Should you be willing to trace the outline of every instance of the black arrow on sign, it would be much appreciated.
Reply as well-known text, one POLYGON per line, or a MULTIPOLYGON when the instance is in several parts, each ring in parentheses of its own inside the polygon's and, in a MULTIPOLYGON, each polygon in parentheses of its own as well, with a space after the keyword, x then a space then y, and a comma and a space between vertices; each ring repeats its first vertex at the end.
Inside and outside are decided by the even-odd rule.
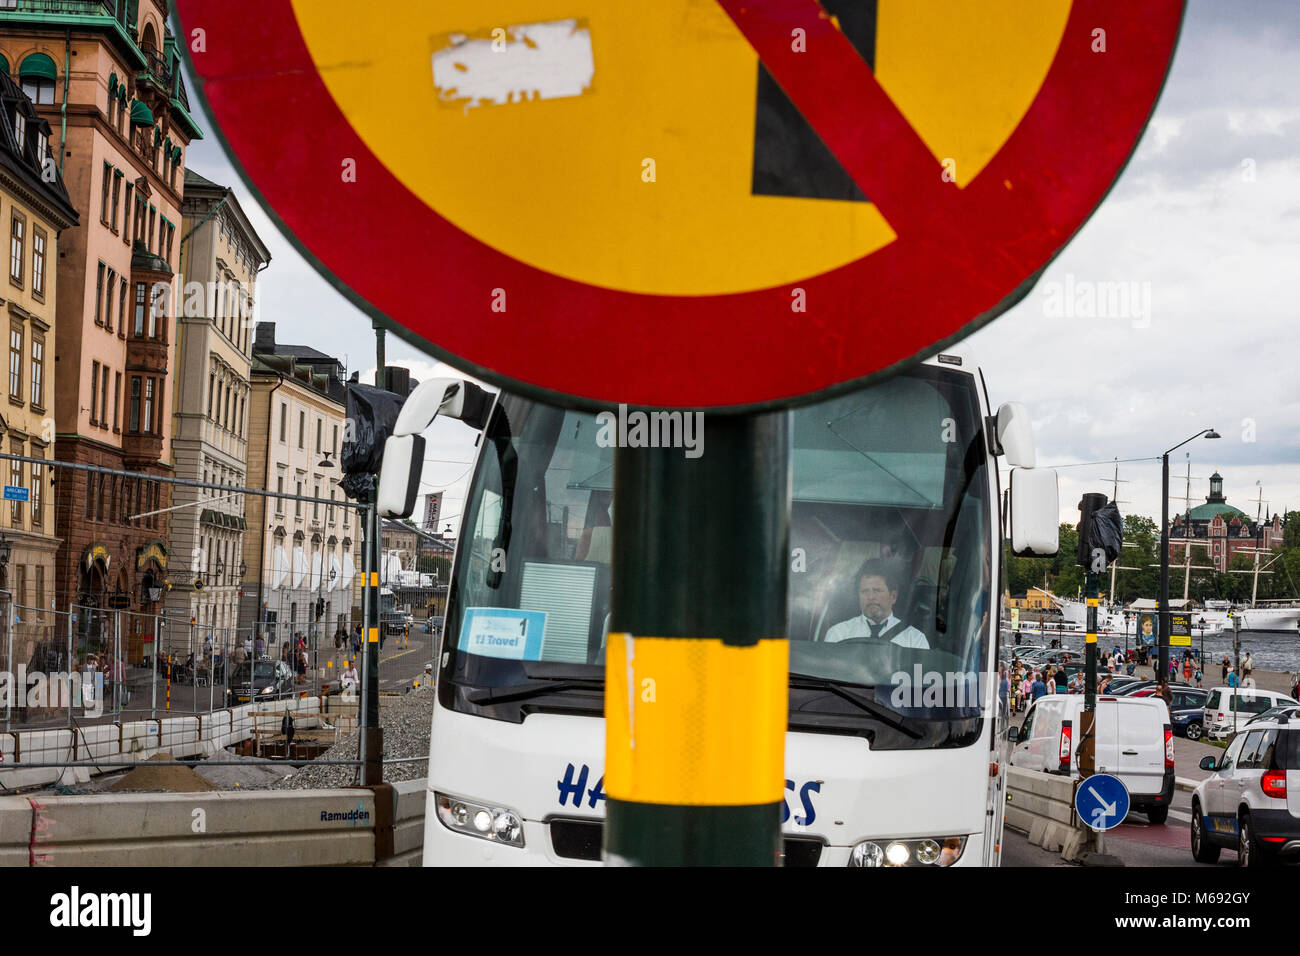
MULTIPOLYGON (((791 100, 785 94, 761 61, 758 68, 757 99, 752 187, 752 194, 791 197, 866 202, 867 198, 791 100)), ((874 68, 878 0, 821 0, 822 7, 836 19, 842 32, 869 67, 874 68)), ((808 50, 804 55, 816 56, 816 50, 808 50)))

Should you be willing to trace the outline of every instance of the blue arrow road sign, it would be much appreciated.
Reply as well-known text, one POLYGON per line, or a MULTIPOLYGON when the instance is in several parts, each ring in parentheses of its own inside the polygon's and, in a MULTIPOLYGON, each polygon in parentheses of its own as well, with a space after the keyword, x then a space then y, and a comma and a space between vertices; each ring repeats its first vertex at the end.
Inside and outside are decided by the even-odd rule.
POLYGON ((29 489, 20 486, 4 485, 3 499, 9 501, 14 501, 25 502, 29 500, 29 489))
POLYGON ((1130 805, 1129 794, 1124 784, 1117 778, 1108 774, 1094 774, 1081 782, 1076 792, 1075 801, 1076 810, 1084 824, 1095 830, 1105 831, 1116 827, 1127 815, 1130 805))

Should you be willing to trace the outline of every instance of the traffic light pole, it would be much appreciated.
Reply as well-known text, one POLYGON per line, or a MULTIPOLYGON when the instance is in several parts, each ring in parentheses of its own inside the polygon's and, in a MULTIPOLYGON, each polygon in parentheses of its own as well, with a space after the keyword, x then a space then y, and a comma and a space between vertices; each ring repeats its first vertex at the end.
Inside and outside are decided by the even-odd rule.
POLYGON ((382 625, 380 614, 379 557, 380 547, 375 492, 371 492, 364 512, 365 532, 364 546, 366 550, 363 593, 364 615, 365 690, 361 708, 361 730, 359 758, 362 762, 361 781, 362 786, 382 783, 383 731, 379 721, 379 629, 382 625))
POLYGON ((606 654, 606 817, 604 855, 605 863, 640 866, 713 865, 773 866, 779 864, 788 699, 787 605, 790 473, 788 413, 706 417, 703 424, 703 455, 689 459, 681 448, 617 448, 614 457, 614 518, 612 614, 606 654))

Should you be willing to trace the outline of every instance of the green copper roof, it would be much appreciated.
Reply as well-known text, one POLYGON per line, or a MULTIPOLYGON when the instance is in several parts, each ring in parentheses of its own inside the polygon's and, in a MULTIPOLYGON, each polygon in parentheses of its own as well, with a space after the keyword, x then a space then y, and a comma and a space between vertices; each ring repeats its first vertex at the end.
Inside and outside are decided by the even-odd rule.
POLYGON ((1189 515, 1191 520, 1197 520, 1208 521, 1217 515, 1223 515, 1225 521, 1230 521, 1233 516, 1240 516, 1243 520, 1247 520, 1245 513, 1238 509, 1225 503, 1206 503, 1191 509, 1189 515))

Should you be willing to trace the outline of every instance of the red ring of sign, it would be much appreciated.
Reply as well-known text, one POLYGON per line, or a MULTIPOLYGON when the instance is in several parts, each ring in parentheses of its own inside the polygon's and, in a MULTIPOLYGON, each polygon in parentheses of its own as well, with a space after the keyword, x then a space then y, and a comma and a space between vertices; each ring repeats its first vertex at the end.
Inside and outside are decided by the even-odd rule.
POLYGON ((624 402, 649 406, 753 408, 785 405, 840 389, 954 342, 1015 304, 1101 201, 1132 153, 1161 91, 1180 27, 1184 0, 1149 0, 1141 5, 1075 0, 1057 53, 1038 95, 1010 138, 974 180, 962 189, 942 182, 941 170, 813 0, 719 0, 791 97, 892 224, 899 238, 862 259, 794 284, 738 294, 707 296, 648 295, 592 286, 525 265, 470 236, 436 213, 384 168, 337 107, 308 55, 289 0, 177 0, 184 28, 204 27, 207 51, 188 53, 202 98, 244 179, 303 253, 360 307, 447 362, 508 389, 579 405, 624 402), (834 55, 782 63, 792 26, 803 26, 834 55), (342 157, 356 159, 357 181, 339 189, 342 157), (494 288, 506 288, 508 312, 490 311, 494 288), (791 310, 793 287, 805 290, 806 312, 791 310), (1093 52, 1093 30, 1105 29, 1106 52, 1093 52))

